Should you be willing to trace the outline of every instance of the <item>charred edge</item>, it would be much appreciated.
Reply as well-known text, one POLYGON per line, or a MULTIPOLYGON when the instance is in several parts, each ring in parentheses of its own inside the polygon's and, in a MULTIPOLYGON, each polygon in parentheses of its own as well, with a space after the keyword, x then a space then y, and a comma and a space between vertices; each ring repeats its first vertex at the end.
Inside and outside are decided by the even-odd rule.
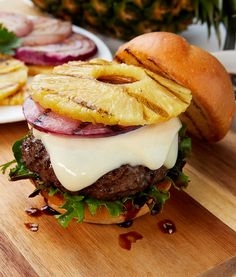
MULTIPOLYGON (((163 117, 166 118, 169 116, 167 112, 164 109, 157 105, 153 104, 149 102, 143 97, 142 96, 133 94, 127 91, 125 92, 131 97, 135 98, 139 103, 143 104, 148 108, 154 112, 157 113, 163 117)), ((146 116, 143 117, 146 118, 146 116)))
POLYGON ((148 74, 148 72, 145 73, 153 80, 163 87, 171 94, 172 94, 181 101, 188 105, 190 104, 182 98, 182 97, 166 86, 161 83, 156 79, 152 76, 148 74))
POLYGON ((40 123, 41 124, 43 122, 44 118, 48 116, 51 111, 51 109, 45 109, 43 113, 39 115, 37 119, 35 120, 34 121, 35 124, 40 123))
POLYGON ((43 115, 47 116, 51 111, 51 109, 45 109, 43 113, 43 115))
POLYGON ((137 62, 139 64, 143 66, 144 68, 145 66, 141 60, 137 58, 137 56, 131 52, 132 51, 128 48, 125 48, 124 52, 125 52, 129 55, 133 57, 137 62))
POLYGON ((119 63, 124 63, 124 60, 119 57, 120 56, 115 56, 114 60, 118 62, 119 63))

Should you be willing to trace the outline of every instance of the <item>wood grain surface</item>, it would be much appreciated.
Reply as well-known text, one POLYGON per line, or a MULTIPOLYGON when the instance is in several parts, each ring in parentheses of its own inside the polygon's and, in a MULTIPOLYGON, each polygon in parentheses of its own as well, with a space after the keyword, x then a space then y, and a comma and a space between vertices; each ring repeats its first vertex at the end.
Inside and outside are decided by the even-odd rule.
MULTIPOLYGON (((0 276, 125 276, 174 276, 217 276, 230 277, 236 274, 235 258, 236 254, 236 133, 231 132, 218 144, 209 144, 193 141, 193 153, 185 170, 190 177, 191 181, 186 192, 171 191, 171 197, 160 216, 144 216, 136 220, 131 228, 127 229, 116 226, 107 226, 72 223, 68 229, 64 229, 57 223, 55 218, 47 215, 36 218, 29 217, 24 210, 30 207, 40 207, 44 204, 42 197, 38 196, 32 200, 27 197, 33 190, 32 184, 28 181, 9 182, 6 176, 0 174, 0 276), (118 236, 129 231, 135 231, 141 233, 144 238, 133 244, 130 251, 121 248, 118 243, 118 236), (171 235, 162 233, 157 224, 163 219, 171 219, 176 224, 177 232, 171 235), (34 233, 25 228, 25 222, 39 223, 39 230, 34 233)), ((27 133, 27 126, 25 122, 0 125, 0 165, 12 159, 11 147, 13 142, 27 133)), ((28 14, 39 14, 39 11, 33 8, 28 0, 0 0, 0 9, 28 14)))
POLYGON ((227 260, 217 266, 210 269, 204 273, 199 275, 198 277, 236 277, 236 256, 233 257, 228 260, 227 260))
MULTIPOLYGON (((155 217, 147 215, 135 221, 132 227, 126 229, 116 226, 108 226, 72 223, 68 229, 63 229, 56 221, 54 217, 44 215, 38 218, 29 217, 25 212, 26 207, 40 207, 44 204, 42 197, 38 196, 32 200, 27 197, 33 190, 32 184, 28 181, 9 182, 5 176, 0 175, 0 193, 1 197, 0 206, 0 271, 3 276, 195 276, 211 268, 236 255, 236 237, 235 232, 202 206, 185 193, 172 190, 171 197, 162 213, 155 217), (135 231, 143 235, 143 239, 136 242, 129 251, 121 248, 118 243, 118 235, 130 231, 135 231), (163 233, 158 227, 158 222, 163 219, 171 219, 176 224, 177 232, 171 235, 163 233), (24 222, 32 222, 40 224, 38 232, 31 232, 24 226, 24 222)), ((14 141, 24 135, 27 131, 27 126, 25 122, 0 125, 0 164, 12 159, 11 146, 14 141)), ((208 170, 196 167, 194 174, 198 175, 199 189, 207 185, 208 176, 213 169, 210 162, 208 170)), ((193 163, 196 162, 195 156, 202 144, 194 143, 193 163)), ((226 172, 222 173, 222 177, 232 173, 229 166, 226 172)), ((205 154, 205 160, 209 159, 209 152, 205 154)), ((224 165, 218 165, 217 173, 220 169, 224 165)), ((217 156, 217 146, 213 155, 217 156)), ((211 199, 213 195, 209 194, 207 198, 211 199)), ((202 194, 208 194, 206 189, 202 194)))

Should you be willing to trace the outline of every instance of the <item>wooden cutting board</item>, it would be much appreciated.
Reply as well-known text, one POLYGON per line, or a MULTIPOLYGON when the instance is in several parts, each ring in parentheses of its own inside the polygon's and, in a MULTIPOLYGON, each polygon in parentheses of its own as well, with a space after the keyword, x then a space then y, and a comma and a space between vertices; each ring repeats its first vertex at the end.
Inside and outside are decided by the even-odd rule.
MULTIPOLYGON (((26 207, 40 207, 44 204, 40 195, 33 199, 26 198, 32 192, 33 187, 29 181, 8 182, 6 176, 0 175, 0 273, 4 276, 169 276, 195 276, 202 273, 231 258, 236 255, 236 233, 219 219, 185 193, 174 190, 171 193, 171 198, 166 205, 164 211, 158 216, 144 216, 136 220, 133 225, 127 229, 116 226, 108 226, 72 223, 68 229, 64 229, 57 223, 55 218, 47 215, 36 218, 29 217, 25 212, 26 207), (135 231, 141 234, 144 238, 134 243, 130 251, 121 248, 118 243, 119 235, 131 231, 135 231), (170 219, 175 223, 177 231, 171 235, 162 232, 157 224, 163 219, 170 219), (25 222, 39 223, 39 230, 33 233, 24 226, 25 222)), ((235 189, 231 183, 231 178, 235 177, 235 165, 230 164, 235 160, 235 134, 229 134, 225 140, 219 146, 206 145, 195 142, 191 165, 186 169, 191 176, 193 184, 201 188, 198 194, 210 201, 214 195, 203 189, 209 187, 209 180, 217 176, 222 186, 229 186, 233 195, 235 196, 235 189), (234 149, 229 143, 234 137, 234 149), (217 164, 211 162, 211 159, 218 160, 217 164), (230 182, 225 183, 224 178, 230 182), (227 159, 223 157, 227 153, 227 159), (214 151, 212 155, 212 146, 214 151)), ((0 125, 0 164, 12 159, 11 146, 14 141, 24 135, 27 131, 26 122, 0 125)), ((228 224, 234 226, 234 215, 229 215, 228 224)), ((227 213, 231 212, 226 204, 227 213)), ((224 209, 224 204, 219 208, 224 209)), ((236 213, 236 208, 232 211, 236 213)))
MULTIPOLYGON (((201 275, 210 277, 217 276, 232 277, 236 272, 236 213, 236 133, 230 133, 224 140, 216 144, 211 145, 194 141, 193 152, 191 159, 185 169, 191 180, 186 193, 172 190, 170 199, 166 205, 164 211, 158 216, 144 216, 136 220, 131 228, 126 229, 116 226, 106 226, 72 223, 68 229, 64 229, 57 223, 55 218, 46 215, 38 218, 33 218, 26 215, 25 210, 30 207, 41 207, 44 203, 40 196, 33 199, 26 198, 32 192, 33 187, 29 181, 9 182, 6 176, 0 174, 0 276, 99 276, 153 276, 176 277, 201 275), (118 245, 119 235, 130 231, 136 231, 142 235, 144 239, 136 241, 129 252, 118 245), (157 225, 163 219, 170 219, 176 224, 177 232, 171 235, 163 233, 157 225), (25 222, 39 223, 39 230, 34 233, 25 228, 25 222)), ((14 141, 24 135, 27 131, 26 122, 0 125, 0 165, 12 159, 11 146, 14 141)), ((0 9, 28 14, 40 14, 39 10, 33 8, 29 0, 0 0, 0 9)))

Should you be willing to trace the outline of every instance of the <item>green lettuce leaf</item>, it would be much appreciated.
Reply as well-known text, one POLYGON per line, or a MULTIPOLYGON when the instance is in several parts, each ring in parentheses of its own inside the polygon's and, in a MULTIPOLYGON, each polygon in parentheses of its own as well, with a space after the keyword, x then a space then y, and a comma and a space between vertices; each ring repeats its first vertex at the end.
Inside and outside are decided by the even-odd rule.
POLYGON ((114 201, 106 201, 105 203, 105 207, 108 209, 109 213, 112 217, 116 217, 120 215, 124 210, 124 205, 121 200, 118 200, 114 201))
POLYGON ((9 177, 11 181, 16 181, 16 180, 33 178, 34 179, 38 179, 38 176, 34 173, 27 169, 22 157, 22 143, 25 138, 25 137, 15 142, 12 148, 12 149, 15 159, 7 163, 0 166, 0 168, 3 174, 5 174, 6 170, 13 164, 16 164, 15 167, 11 168, 9 173, 9 177))
POLYGON ((14 49, 18 48, 21 44, 21 39, 18 38, 14 33, 9 31, 0 23, 0 53, 4 54, 13 55, 15 54, 14 49))
POLYGON ((56 188, 52 186, 50 187, 48 192, 49 196, 53 196, 58 192, 59 192, 58 188, 56 188))
POLYGON ((176 163, 174 167, 169 170, 167 175, 168 177, 171 181, 174 187, 180 190, 181 190, 187 187, 189 180, 188 176, 184 173, 182 172, 183 168, 186 163, 186 158, 190 155, 192 146, 191 144, 191 140, 186 134, 186 125, 183 125, 179 132, 179 144, 178 155, 176 163))
POLYGON ((44 190, 48 192, 55 191, 61 195, 65 199, 65 203, 59 208, 65 209, 67 211, 65 213, 57 216, 58 221, 65 229, 69 224, 75 217, 80 224, 84 218, 84 212, 86 205, 91 213, 91 215, 95 215, 97 211, 100 207, 105 206, 112 217, 116 217, 126 212, 126 205, 129 200, 133 205, 134 209, 136 200, 144 196, 145 196, 146 201, 151 200, 151 202, 149 205, 150 210, 157 204, 162 208, 166 200, 168 200, 170 195, 168 191, 159 191, 155 184, 149 187, 149 188, 142 192, 136 194, 132 196, 122 198, 122 199, 114 201, 108 201, 95 199, 87 197, 80 195, 73 195, 67 192, 64 192, 56 188, 56 191, 54 188, 41 185, 40 190, 44 190))
POLYGON ((100 202, 104 202, 103 201, 96 199, 89 198, 85 200, 86 203, 91 214, 92 215, 94 216, 95 215, 98 208, 102 205, 104 205, 100 202))

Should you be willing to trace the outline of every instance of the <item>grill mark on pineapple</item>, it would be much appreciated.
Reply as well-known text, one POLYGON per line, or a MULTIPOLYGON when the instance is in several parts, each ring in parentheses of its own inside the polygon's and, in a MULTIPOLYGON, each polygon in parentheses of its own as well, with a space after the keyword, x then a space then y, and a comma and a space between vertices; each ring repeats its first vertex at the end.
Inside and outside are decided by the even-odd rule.
MULTIPOLYGON (((133 54, 129 48, 124 49, 124 51, 129 55, 136 60, 136 62, 144 68, 145 68, 166 78, 170 80, 171 80, 166 72, 163 72, 163 68, 162 70, 155 61, 150 58, 147 58, 147 60, 153 64, 157 70, 157 72, 150 69, 139 59, 137 57, 134 53, 133 54)), ((120 63, 125 63, 125 59, 122 59, 120 56, 116 55, 114 59, 116 61, 120 63)))
MULTIPOLYGON (((94 112, 94 111, 102 115, 103 116, 112 116, 112 113, 111 115, 108 111, 101 109, 103 108, 97 107, 94 105, 89 105, 88 102, 85 101, 80 99, 79 98, 74 96, 69 96, 71 97, 65 96, 69 99, 68 100, 73 102, 83 107, 88 109, 89 110, 94 112)), ((60 97, 64 98, 63 95, 60 95, 60 97)))
MULTIPOLYGON (((171 94, 172 94, 182 102, 186 103, 184 104, 188 104, 190 103, 184 100, 186 99, 183 98, 178 94, 174 91, 162 84, 160 82, 150 75, 149 75, 147 71, 145 69, 146 74, 153 80, 163 87, 167 89, 170 93, 171 94)), ((133 54, 129 48, 125 48, 124 51, 125 52, 129 55, 133 57, 139 65, 140 65, 145 68, 147 68, 143 62, 139 59, 137 57, 134 53, 133 54)), ((158 70, 158 73, 162 76, 170 80, 171 80, 167 75, 165 72, 161 71, 158 70)), ((160 68, 155 61, 149 58, 148 61, 152 62, 159 70, 160 68)), ((119 62, 123 62, 123 60, 118 56, 114 57, 119 60, 117 61, 119 62)))
MULTIPOLYGON (((135 98, 138 103, 139 101, 139 103, 144 105, 149 109, 165 118, 168 118, 169 116, 169 114, 161 107, 148 101, 142 96, 134 94, 131 92, 125 91, 125 93, 131 97, 135 98)), ((145 116, 144 117, 146 120, 145 116)))
POLYGON ((50 89, 47 90, 53 93, 56 93, 57 97, 58 97, 64 100, 66 98, 69 100, 67 101, 72 101, 74 103, 80 105, 80 106, 88 109, 89 110, 93 112, 97 112, 98 113, 102 116, 112 116, 114 115, 108 112, 109 111, 104 110, 101 108, 94 105, 88 105, 88 102, 82 100, 75 96, 69 96, 66 94, 62 92, 58 93, 54 92, 55 91, 50 91, 50 89))
POLYGON ((78 99, 70 99, 74 102, 82 106, 83 107, 84 107, 91 111, 95 111, 100 114, 103 115, 107 116, 111 116, 111 114, 107 111, 102 109, 102 108, 94 106, 95 105, 89 105, 88 102, 82 100, 82 101, 78 99))
POLYGON ((182 102, 189 105, 189 102, 188 102, 180 95, 174 91, 170 88, 161 83, 156 79, 152 76, 146 71, 146 73, 150 78, 156 82, 161 86, 165 88, 169 93, 173 95, 177 98, 182 102))

